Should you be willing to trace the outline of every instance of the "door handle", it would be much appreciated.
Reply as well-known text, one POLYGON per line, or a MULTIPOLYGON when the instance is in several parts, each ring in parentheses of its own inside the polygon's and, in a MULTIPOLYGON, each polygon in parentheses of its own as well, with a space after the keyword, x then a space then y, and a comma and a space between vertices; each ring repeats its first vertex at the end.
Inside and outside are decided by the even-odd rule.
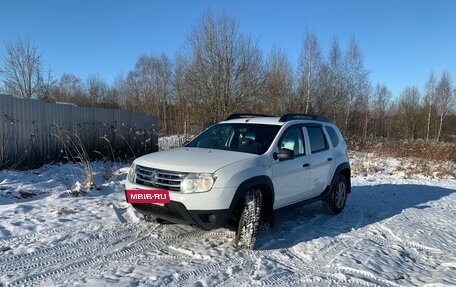
POLYGON ((309 163, 305 163, 303 166, 304 168, 309 167, 310 167, 310 164, 309 163))
POLYGON ((328 158, 327 161, 332 161, 334 159, 332 158, 328 158))

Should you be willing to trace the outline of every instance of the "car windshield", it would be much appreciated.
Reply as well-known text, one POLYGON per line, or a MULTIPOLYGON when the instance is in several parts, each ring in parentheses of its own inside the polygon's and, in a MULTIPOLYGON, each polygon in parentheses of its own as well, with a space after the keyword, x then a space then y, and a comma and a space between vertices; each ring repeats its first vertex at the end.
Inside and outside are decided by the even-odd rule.
POLYGON ((205 148, 227 150, 256 154, 260 155, 267 151, 281 126, 277 125, 254 124, 232 123, 226 123, 222 124, 217 124, 209 128, 186 145, 186 147, 205 148))

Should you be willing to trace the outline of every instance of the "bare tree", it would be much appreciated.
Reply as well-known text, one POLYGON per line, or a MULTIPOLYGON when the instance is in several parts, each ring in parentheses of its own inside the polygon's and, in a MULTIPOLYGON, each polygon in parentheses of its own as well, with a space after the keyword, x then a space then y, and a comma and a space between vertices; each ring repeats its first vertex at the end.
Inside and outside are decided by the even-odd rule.
POLYGON ((370 94, 369 89, 368 75, 368 71, 364 68, 363 59, 358 45, 354 37, 352 37, 345 55, 345 62, 344 69, 345 67, 344 77, 346 82, 345 87, 346 91, 345 108, 345 130, 350 131, 349 125, 349 121, 354 102, 359 98, 364 98, 370 94))
POLYGON ((2 58, 2 67, 0 70, 5 91, 21 98, 25 98, 38 97, 37 93, 43 83, 42 72, 42 66, 41 55, 37 50, 36 46, 27 39, 18 38, 17 42, 5 42, 5 54, 2 58))
POLYGON ((186 56, 189 60, 185 69, 186 83, 188 90, 193 92, 192 99, 193 107, 198 114, 203 114, 206 119, 217 121, 233 111, 244 110, 257 110, 260 103, 259 98, 261 94, 263 85, 263 69, 262 56, 260 51, 250 38, 239 33, 236 22, 225 14, 215 18, 209 11, 200 23, 189 36, 186 48, 188 52, 186 56))
POLYGON ((318 44, 317 38, 315 34, 307 30, 303 48, 299 59, 298 74, 299 82, 298 93, 304 100, 304 112, 309 114, 310 108, 311 100, 316 97, 317 89, 318 73, 322 62, 321 55, 321 50, 318 44))
POLYGON ((434 108, 436 95, 437 95, 436 90, 436 80, 433 72, 431 70, 431 72, 425 86, 425 101, 427 108, 427 116, 426 137, 426 141, 430 140, 429 139, 430 132, 431 118, 432 112, 434 108))
POLYGON ((363 138, 367 138, 372 114, 371 109, 373 97, 371 85, 366 86, 368 87, 362 89, 360 94, 358 94, 355 103, 354 113, 353 118, 354 123, 353 125, 352 132, 363 137, 363 138))
POLYGON ((374 126, 375 124, 374 130, 375 136, 380 137, 387 137, 388 133, 387 122, 387 114, 389 103, 392 97, 391 91, 384 85, 377 84, 373 96, 373 108, 374 126))
POLYGON ((412 86, 413 87, 407 87, 401 94, 398 104, 398 113, 399 119, 397 123, 400 133, 404 138, 415 139, 419 136, 419 114, 421 109, 420 102, 421 95, 416 87, 412 86))
POLYGON ((440 140, 441 136, 442 127, 446 116, 449 113, 452 101, 452 97, 454 96, 454 91, 452 87, 452 82, 450 76, 448 72, 444 71, 437 86, 437 99, 436 97, 437 102, 436 106, 439 119, 437 138, 438 142, 440 140))
POLYGON ((191 131, 189 130, 190 122, 190 113, 188 112, 188 108, 191 103, 190 95, 192 94, 186 87, 186 79, 187 81, 186 72, 186 67, 190 65, 187 63, 188 59, 187 59, 180 54, 176 54, 174 61, 174 75, 172 85, 172 89, 175 99, 176 103, 175 110, 176 115, 174 117, 175 121, 174 122, 175 130, 180 134, 184 134, 185 139, 189 133, 197 132, 200 130, 191 131))
POLYGON ((129 108, 127 104, 128 94, 127 84, 125 76, 122 74, 118 74, 114 80, 113 87, 118 93, 117 99, 117 103, 118 103, 120 108, 128 110, 129 108))
POLYGON ((106 92, 102 102, 101 105, 104 108, 120 109, 120 102, 121 94, 119 90, 114 86, 109 87, 108 85, 108 89, 106 92))
POLYGON ((264 110, 272 114, 282 114, 286 112, 298 112, 293 89, 293 74, 292 67, 283 51, 277 48, 273 48, 267 60, 265 76, 266 88, 265 93, 267 100, 267 104, 265 104, 264 110))
POLYGON ((43 83, 38 86, 37 91, 36 93, 38 98, 44 101, 49 101, 51 98, 51 94, 56 85, 56 81, 53 77, 51 69, 49 68, 46 73, 45 77, 43 77, 43 83))
POLYGON ((89 75, 86 80, 86 96, 88 104, 91 107, 98 107, 102 106, 102 103, 107 96, 109 91, 109 88, 107 84, 100 76, 96 75, 89 75))
POLYGON ((156 88, 158 92, 160 107, 160 115, 162 119, 162 129, 167 133, 169 129, 167 121, 171 119, 170 112, 170 106, 175 102, 174 95, 172 92, 173 76, 172 64, 168 57, 162 54, 158 63, 157 71, 158 77, 156 83, 156 88))
POLYGON ((168 110, 172 100, 172 66, 171 61, 163 53, 161 56, 147 55, 141 56, 136 63, 134 71, 129 72, 127 78, 123 81, 121 90, 128 95, 125 103, 126 107, 135 111, 143 112, 147 114, 158 115, 160 119, 160 126, 162 130, 166 132, 168 123, 169 115, 168 110))
POLYGON ((60 79, 57 82, 53 83, 50 89, 49 96, 45 98, 46 101, 51 102, 67 102, 76 104, 81 106, 85 106, 87 101, 84 95, 85 93, 84 89, 85 89, 84 85, 81 79, 72 74, 65 73, 61 75, 60 79))
POLYGON ((345 97, 344 63, 338 40, 334 38, 331 44, 327 64, 322 69, 321 75, 324 79, 322 87, 324 94, 322 95, 325 99, 324 112, 336 123, 343 123, 343 112, 346 106, 345 97))

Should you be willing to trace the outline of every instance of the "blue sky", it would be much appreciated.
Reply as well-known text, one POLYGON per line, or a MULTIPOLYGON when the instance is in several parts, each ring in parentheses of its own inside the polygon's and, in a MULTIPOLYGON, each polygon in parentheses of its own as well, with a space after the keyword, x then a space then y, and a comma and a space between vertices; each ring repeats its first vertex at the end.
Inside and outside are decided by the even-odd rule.
POLYGON ((84 80, 90 74, 98 75, 111 84, 119 74, 124 74, 133 69, 139 56, 151 53, 159 55, 163 52, 172 59, 185 43, 187 37, 206 11, 211 10, 215 15, 226 12, 238 22, 241 33, 251 36, 266 56, 274 45, 284 50, 292 63, 296 66, 307 27, 316 34, 324 56, 334 36, 338 39, 343 50, 352 34, 356 38, 364 57, 365 67, 370 70, 370 78, 373 84, 381 83, 389 87, 396 97, 406 86, 415 85, 422 91, 431 70, 439 77, 443 70, 449 71, 454 83, 456 78, 456 0, 389 0, 385 1, 353 0, 276 1, 208 0, 181 1, 171 0, 162 1, 142 0, 117 1, 113 0, 42 0, 38 1, 28 0, 0 0, 0 54, 4 53, 3 41, 16 41, 18 36, 30 38, 42 53, 45 66, 50 66, 54 78, 58 79, 62 73, 72 73, 84 80))

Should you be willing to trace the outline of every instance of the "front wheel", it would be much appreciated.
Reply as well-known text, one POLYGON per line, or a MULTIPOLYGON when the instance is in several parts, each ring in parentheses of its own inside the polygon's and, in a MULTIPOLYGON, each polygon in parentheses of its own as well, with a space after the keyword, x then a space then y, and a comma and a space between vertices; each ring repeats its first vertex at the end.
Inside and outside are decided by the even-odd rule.
POLYGON ((336 179, 328 196, 322 200, 323 208, 328 212, 332 214, 339 214, 343 209, 345 205, 347 197, 347 180, 343 175, 339 174, 336 179))
POLYGON ((254 249, 255 244, 260 224, 261 218, 261 213, 262 195, 260 190, 256 189, 250 189, 246 194, 244 201, 244 205, 242 213, 239 220, 237 233, 235 239, 235 245, 240 249, 254 249))

